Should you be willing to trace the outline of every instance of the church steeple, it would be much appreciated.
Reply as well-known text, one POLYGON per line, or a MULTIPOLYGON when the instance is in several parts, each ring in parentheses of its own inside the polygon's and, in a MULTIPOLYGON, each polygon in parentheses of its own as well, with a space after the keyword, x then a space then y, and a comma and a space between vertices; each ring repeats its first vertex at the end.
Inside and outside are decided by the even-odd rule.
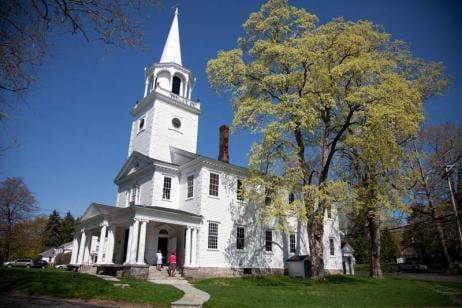
POLYGON ((173 20, 170 29, 163 51, 161 56, 160 63, 168 63, 172 62, 177 64, 182 65, 181 54, 180 39, 179 35, 178 14, 178 8, 176 8, 173 20))

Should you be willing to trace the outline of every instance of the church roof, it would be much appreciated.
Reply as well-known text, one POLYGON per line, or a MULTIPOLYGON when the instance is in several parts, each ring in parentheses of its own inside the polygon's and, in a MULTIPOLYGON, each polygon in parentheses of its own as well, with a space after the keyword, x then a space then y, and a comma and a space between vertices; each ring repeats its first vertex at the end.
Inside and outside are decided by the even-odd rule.
POLYGON ((179 35, 178 14, 178 8, 176 8, 173 20, 170 29, 163 51, 161 56, 160 63, 174 63, 182 65, 181 52, 180 39, 179 35))

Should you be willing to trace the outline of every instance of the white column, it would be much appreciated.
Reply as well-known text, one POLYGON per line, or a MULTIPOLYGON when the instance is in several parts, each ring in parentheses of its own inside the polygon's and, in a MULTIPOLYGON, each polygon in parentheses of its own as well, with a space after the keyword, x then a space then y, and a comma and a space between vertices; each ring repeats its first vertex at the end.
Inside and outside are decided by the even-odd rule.
POLYGON ((129 237, 127 242, 126 253, 126 258, 125 263, 128 264, 130 263, 131 257, 130 259, 131 253, 131 249, 133 234, 133 224, 131 224, 129 228, 129 237))
POLYGON ((81 236, 78 255, 77 262, 77 264, 83 264, 84 258, 84 254, 86 243, 86 234, 85 230, 82 230, 81 232, 81 236))
POLYGON ((104 263, 103 258, 103 253, 105 249, 105 243, 107 224, 105 223, 103 223, 101 227, 101 229, 99 239, 99 246, 98 251, 97 262, 98 264, 102 264, 104 263))
POLYGON ((115 227, 116 226, 113 225, 109 226, 108 236, 106 248, 106 253, 105 260, 104 260, 106 264, 112 264, 113 262, 113 256, 115 240, 115 227))
POLYGON ((140 235, 139 241, 138 256, 137 263, 140 264, 145 264, 145 253, 146 235, 146 231, 147 221, 143 221, 141 222, 140 235))
POLYGON ((193 228, 192 230, 191 249, 191 264, 192 266, 196 266, 197 245, 197 236, 198 232, 197 228, 193 228))
POLYGON ((191 253, 191 240, 190 242, 191 236, 191 228, 188 226, 186 230, 185 244, 185 255, 184 266, 188 266, 190 265, 191 253))
POLYGON ((137 251, 139 236, 139 220, 135 220, 133 226, 133 235, 132 239, 130 256, 130 260, 129 264, 135 264, 136 262, 137 251))
POLYGON ((90 233, 87 238, 86 243, 84 247, 83 263, 85 264, 89 264, 91 260, 91 247, 92 239, 93 237, 91 233, 90 233))
POLYGON ((73 238, 72 254, 71 257, 71 264, 75 264, 77 263, 78 253, 79 248, 77 234, 75 234, 73 238))

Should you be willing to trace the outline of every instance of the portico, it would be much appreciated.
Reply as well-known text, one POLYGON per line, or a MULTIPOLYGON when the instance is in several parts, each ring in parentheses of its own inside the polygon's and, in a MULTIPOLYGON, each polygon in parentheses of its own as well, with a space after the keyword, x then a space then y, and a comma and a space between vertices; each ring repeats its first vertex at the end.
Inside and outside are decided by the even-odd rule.
POLYGON ((73 243, 73 251, 70 263, 75 266, 89 265, 101 266, 145 267, 156 264, 156 253, 160 250, 164 257, 164 264, 172 252, 177 253, 178 267, 195 267, 197 260, 197 248, 199 229, 202 218, 201 216, 176 210, 162 208, 138 206, 134 205, 127 208, 119 208, 98 204, 92 204, 82 217, 82 221, 74 236, 73 243), (90 255, 96 255, 96 263, 90 255))

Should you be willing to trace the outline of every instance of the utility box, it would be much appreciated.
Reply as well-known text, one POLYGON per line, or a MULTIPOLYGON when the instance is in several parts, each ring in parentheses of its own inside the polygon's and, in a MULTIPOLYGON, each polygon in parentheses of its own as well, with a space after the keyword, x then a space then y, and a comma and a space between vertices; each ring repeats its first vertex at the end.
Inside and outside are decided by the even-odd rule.
POLYGON ((293 256, 288 259, 287 258, 288 274, 289 276, 294 277, 306 279, 310 279, 310 256, 308 255, 299 255, 297 256, 293 256))

